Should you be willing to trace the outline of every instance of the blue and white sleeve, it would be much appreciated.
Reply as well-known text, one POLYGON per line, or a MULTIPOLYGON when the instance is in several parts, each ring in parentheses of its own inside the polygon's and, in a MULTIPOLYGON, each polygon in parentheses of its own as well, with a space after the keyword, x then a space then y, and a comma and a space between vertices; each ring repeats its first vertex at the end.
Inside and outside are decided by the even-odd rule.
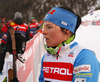
POLYGON ((76 59, 74 63, 73 70, 73 78, 72 82, 98 82, 99 70, 99 62, 96 57, 94 53, 94 52, 91 51, 86 49, 83 49, 79 54, 76 59))

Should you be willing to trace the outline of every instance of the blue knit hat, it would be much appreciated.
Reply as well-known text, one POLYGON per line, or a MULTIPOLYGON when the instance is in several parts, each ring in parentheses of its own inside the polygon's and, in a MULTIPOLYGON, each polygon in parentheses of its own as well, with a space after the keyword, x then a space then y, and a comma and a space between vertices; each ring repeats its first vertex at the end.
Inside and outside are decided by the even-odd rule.
POLYGON ((78 17, 74 14, 64 9, 57 7, 53 7, 46 15, 44 19, 44 22, 46 20, 51 22, 61 27, 71 31, 73 34, 75 32, 75 28, 77 23, 77 19, 78 17))

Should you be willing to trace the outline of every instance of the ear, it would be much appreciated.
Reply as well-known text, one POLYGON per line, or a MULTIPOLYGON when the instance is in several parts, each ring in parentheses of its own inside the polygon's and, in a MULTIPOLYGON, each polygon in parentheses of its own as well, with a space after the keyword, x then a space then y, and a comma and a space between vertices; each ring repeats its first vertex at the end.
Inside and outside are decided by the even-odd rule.
POLYGON ((69 30, 65 29, 64 28, 64 32, 67 34, 71 33, 70 32, 69 30))

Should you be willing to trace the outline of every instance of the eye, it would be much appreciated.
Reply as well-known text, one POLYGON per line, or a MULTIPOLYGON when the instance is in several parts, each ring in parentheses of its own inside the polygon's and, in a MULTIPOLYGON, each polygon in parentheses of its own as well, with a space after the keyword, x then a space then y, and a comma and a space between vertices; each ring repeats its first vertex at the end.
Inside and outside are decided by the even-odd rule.
POLYGON ((53 28, 50 26, 48 26, 48 28, 53 28))

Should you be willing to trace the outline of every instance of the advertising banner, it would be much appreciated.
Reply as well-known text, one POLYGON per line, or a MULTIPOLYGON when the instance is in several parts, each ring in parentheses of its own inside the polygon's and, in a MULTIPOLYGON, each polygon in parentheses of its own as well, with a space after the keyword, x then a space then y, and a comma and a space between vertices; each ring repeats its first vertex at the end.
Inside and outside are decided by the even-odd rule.
POLYGON ((21 56, 25 59, 25 63, 21 63, 20 61, 17 61, 17 71, 18 69, 17 73, 18 79, 20 82, 38 82, 39 75, 40 71, 41 59, 44 53, 45 52, 44 47, 43 35, 41 33, 37 33, 33 38, 26 43, 26 48, 25 53, 21 56))

